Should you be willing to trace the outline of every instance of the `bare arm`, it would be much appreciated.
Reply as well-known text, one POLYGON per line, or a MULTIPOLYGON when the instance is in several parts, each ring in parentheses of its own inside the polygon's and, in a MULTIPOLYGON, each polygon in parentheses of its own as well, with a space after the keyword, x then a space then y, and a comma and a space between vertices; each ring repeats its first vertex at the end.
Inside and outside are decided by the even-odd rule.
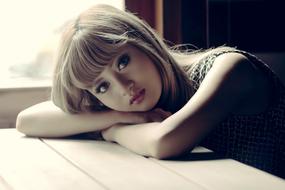
POLYGON ((34 105, 22 111, 18 114, 17 119, 16 126, 17 130, 29 136, 48 137, 62 137, 81 133, 94 131, 98 131, 106 128, 118 122, 123 119, 118 112, 112 111, 108 111, 100 113, 69 114, 64 112, 56 106, 50 101, 34 105))
POLYGON ((155 154, 157 148, 159 137, 159 128, 161 127, 160 122, 151 122, 153 123, 148 123, 129 125, 122 125, 124 124, 115 125, 106 130, 102 131, 102 135, 103 137, 106 141, 110 141, 118 143, 123 146, 136 153, 145 156, 156 157, 155 154))
POLYGON ((113 110, 92 113, 70 114, 64 112, 50 101, 46 101, 48 102, 43 102, 30 107, 20 112, 17 117, 16 126, 17 130, 29 136, 46 137, 63 137, 82 133, 100 131, 109 127, 115 124, 121 123, 128 124, 143 123, 155 121, 161 121, 160 111, 156 111, 154 110, 147 113, 124 112, 112 111, 113 110))
POLYGON ((191 149, 220 122, 224 119, 238 106, 243 102, 252 90, 255 82, 255 70, 249 61, 241 55, 237 54, 226 54, 224 58, 217 59, 213 67, 204 80, 197 92, 188 102, 184 107, 174 114, 163 121, 158 123, 147 124, 142 124, 134 125, 137 127, 125 126, 113 127, 102 132, 103 136, 106 140, 114 141, 140 154, 151 156, 158 158, 165 158, 179 155, 187 150, 191 149), (224 65, 224 61, 230 62, 224 65))
MULTIPOLYGON (((157 149, 158 141, 160 138, 161 132, 160 134, 161 122, 170 116, 171 116, 171 112, 166 112, 160 109, 155 112, 160 116, 156 122, 143 123, 133 124, 132 125, 120 124, 115 125, 102 132, 103 138, 108 141, 113 141, 118 143, 126 147, 132 151, 145 156, 150 156, 154 157, 157 149)), ((152 114, 150 111, 146 114, 152 114)))

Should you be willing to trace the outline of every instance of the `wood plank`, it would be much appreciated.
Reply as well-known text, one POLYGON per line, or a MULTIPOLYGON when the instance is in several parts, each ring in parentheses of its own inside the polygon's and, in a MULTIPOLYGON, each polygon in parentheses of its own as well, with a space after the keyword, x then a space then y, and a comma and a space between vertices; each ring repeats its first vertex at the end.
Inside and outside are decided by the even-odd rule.
POLYGON ((81 190, 102 189, 106 189, 106 188, 84 173, 58 154, 37 138, 28 138, 19 133, 14 129, 0 129, 0 149, 1 153, 0 160, 1 189, 5 189, 22 190, 57 190, 76 189, 81 190))
POLYGON ((66 139, 57 140, 51 139, 44 139, 44 141, 64 156, 91 176, 99 181, 109 189, 128 190, 151 190, 164 189, 162 190, 174 189, 185 190, 183 189, 200 190, 205 189, 199 185, 176 174, 166 169, 144 157, 131 152, 128 150, 116 144, 103 141, 86 140, 66 139))
POLYGON ((274 176, 270 174, 254 168, 231 159, 220 159, 217 155, 206 149, 202 147, 197 147, 190 155, 180 161, 176 160, 164 160, 150 159, 154 162, 157 163, 166 168, 174 172, 178 173, 188 179, 194 181, 207 189, 216 190, 239 190, 243 189, 258 190, 266 190, 270 189, 279 190, 285 190, 285 180, 274 176))

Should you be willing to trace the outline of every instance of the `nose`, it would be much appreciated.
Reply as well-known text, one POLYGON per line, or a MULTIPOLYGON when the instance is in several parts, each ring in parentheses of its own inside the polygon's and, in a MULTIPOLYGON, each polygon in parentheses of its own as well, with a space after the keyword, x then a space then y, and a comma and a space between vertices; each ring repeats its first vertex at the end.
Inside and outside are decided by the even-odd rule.
POLYGON ((117 90, 121 93, 122 93, 123 96, 133 96, 134 94, 134 85, 135 85, 134 81, 124 76, 118 75, 117 75, 115 80, 116 82, 117 90))

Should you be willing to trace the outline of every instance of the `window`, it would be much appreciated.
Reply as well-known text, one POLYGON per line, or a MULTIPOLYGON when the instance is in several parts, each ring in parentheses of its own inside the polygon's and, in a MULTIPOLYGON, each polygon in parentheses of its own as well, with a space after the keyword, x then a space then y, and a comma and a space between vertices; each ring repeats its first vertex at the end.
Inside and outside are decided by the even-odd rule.
POLYGON ((15 87, 46 85, 50 85, 52 73, 54 66, 54 62, 55 52, 62 29, 62 28, 67 21, 77 15, 82 11, 95 4, 101 3, 110 4, 121 9, 124 9, 124 0, 36 0, 6 0, 5 3, 1 0, 0 11, 1 34, 0 38, 0 88, 15 87))

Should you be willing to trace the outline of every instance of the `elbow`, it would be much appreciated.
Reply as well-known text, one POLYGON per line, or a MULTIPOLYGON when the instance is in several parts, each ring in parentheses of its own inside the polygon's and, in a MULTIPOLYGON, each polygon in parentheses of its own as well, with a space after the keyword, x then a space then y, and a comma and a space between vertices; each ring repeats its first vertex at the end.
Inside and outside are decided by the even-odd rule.
POLYGON ((161 142, 155 147, 155 150, 153 152, 152 157, 156 159, 163 160, 169 159, 180 155, 182 153, 177 151, 178 150, 173 149, 173 147, 169 147, 165 144, 161 142))
POLYGON ((24 111, 21 111, 17 116, 16 123, 16 127, 17 131, 18 131, 26 135, 31 136, 33 136, 30 133, 32 126, 33 120, 32 122, 33 118, 31 116, 24 111))
POLYGON ((160 160, 170 159, 181 156, 183 154, 187 151, 192 147, 191 145, 182 143, 177 139, 171 138, 166 136, 157 140, 155 147, 154 145, 154 149, 152 152, 152 157, 153 157, 160 160))
POLYGON ((17 131, 22 132, 20 133, 25 133, 26 129, 25 131, 25 122, 27 118, 23 112, 22 110, 17 116, 16 121, 16 127, 17 131))
POLYGON ((160 150, 156 151, 152 154, 153 159, 154 158, 160 160, 166 160, 172 157, 173 157, 173 155, 168 153, 164 151, 164 152, 160 150))
POLYGON ((187 137, 189 138, 179 138, 176 136, 172 134, 168 134, 156 140, 156 142, 153 150, 152 151, 152 157, 153 157, 160 160, 171 159, 176 158, 180 156, 185 154, 185 152, 190 151, 196 146, 195 141, 189 139, 191 138, 187 137))

